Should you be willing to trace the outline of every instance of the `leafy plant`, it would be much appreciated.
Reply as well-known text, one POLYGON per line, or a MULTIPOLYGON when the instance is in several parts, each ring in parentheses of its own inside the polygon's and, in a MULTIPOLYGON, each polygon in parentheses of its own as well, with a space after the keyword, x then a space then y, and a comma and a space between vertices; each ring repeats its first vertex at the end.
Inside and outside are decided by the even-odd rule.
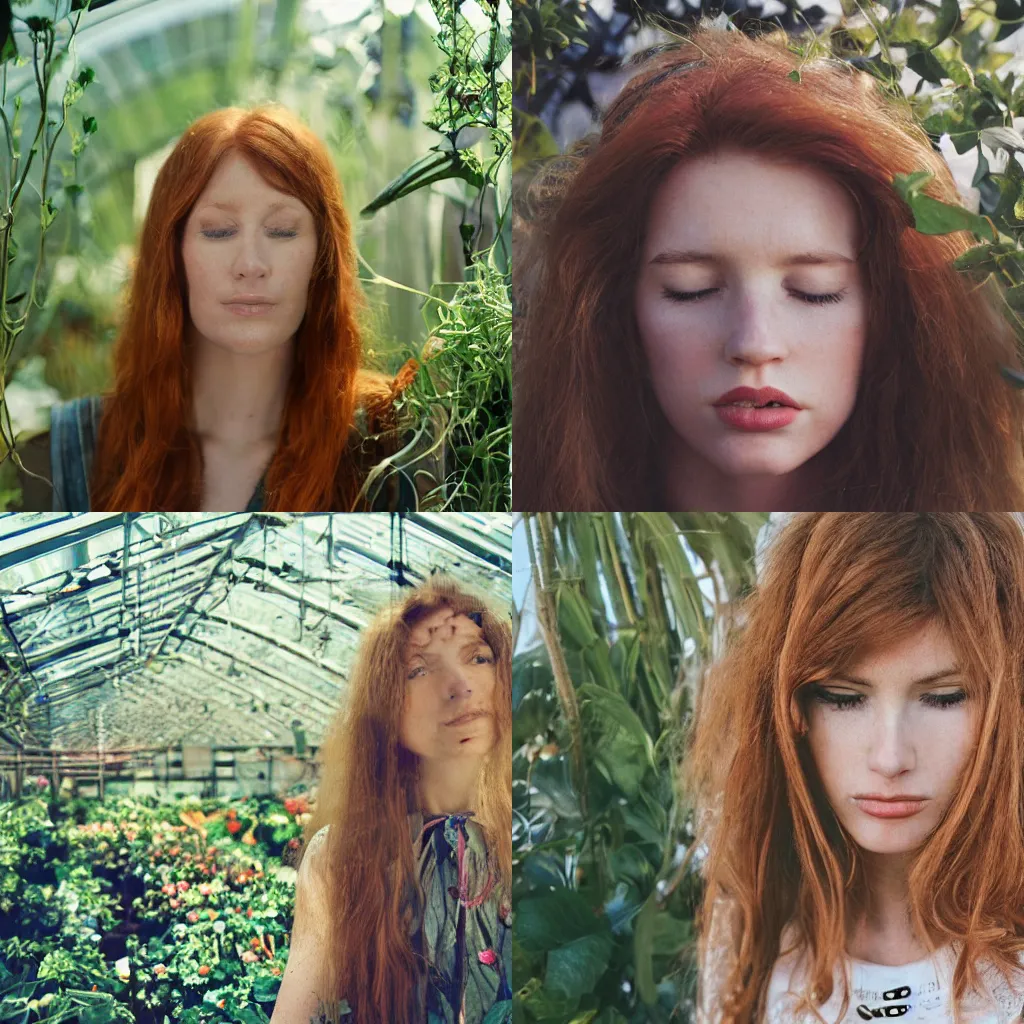
POLYGON ((81 132, 68 121, 87 88, 94 80, 94 70, 89 67, 67 77, 57 112, 51 108, 50 88, 71 52, 81 19, 92 0, 73 5, 64 0, 54 0, 53 17, 33 16, 13 19, 25 25, 32 48, 31 60, 18 56, 11 37, 0 55, 0 109, 6 153, 0 161, 0 283, 0 467, 8 458, 24 469, 15 447, 14 429, 4 392, 18 361, 14 359, 15 346, 35 308, 41 308, 48 283, 46 272, 46 236, 62 209, 79 198, 84 188, 76 182, 78 160, 98 127, 95 116, 81 116, 81 132), (23 95, 13 95, 9 113, 8 72, 32 63, 39 114, 29 142, 22 119, 23 95), (52 191, 51 168, 65 126, 70 135, 70 161, 57 162, 62 176, 62 188, 52 191), (21 198, 27 183, 39 198, 38 212, 22 210, 21 198), (34 165, 38 171, 38 183, 29 179, 34 165))
POLYGON ((0 805, 0 875, 16 897, 0 903, 0 1001, 0 1020, 150 1021, 173 1020, 267 1024, 286 964, 293 911, 295 868, 283 866, 277 855, 295 850, 310 807, 302 794, 283 802, 264 796, 230 803, 190 799, 169 806, 152 800, 72 801, 62 808, 55 822, 39 798, 0 805))
MULTIPOLYGON (((441 296, 452 288, 441 282, 424 297, 424 320, 432 334, 415 365, 418 372, 403 398, 403 407, 423 432, 432 433, 430 451, 445 447, 453 465, 438 490, 445 509, 508 510, 511 506, 511 270, 510 191, 507 181, 511 142, 511 84, 501 69, 512 47, 502 21, 502 0, 481 0, 479 6, 487 18, 487 28, 479 33, 462 11, 463 0, 430 0, 440 25, 436 40, 444 60, 429 82, 436 103, 425 123, 441 136, 439 142, 380 192, 362 211, 364 217, 418 190, 446 180, 460 180, 467 186, 460 227, 466 273, 447 300, 441 296)), ((370 281, 410 290, 374 273, 370 281)))
POLYGON ((685 724, 696 701, 701 665, 713 655, 729 621, 730 603, 752 585, 755 537, 768 518, 763 514, 539 513, 525 515, 541 644, 516 656, 513 667, 513 856, 515 1016, 521 1022, 665 1022, 692 1000, 694 988, 692 916, 701 885, 687 854, 693 839, 686 796, 674 784, 685 724))

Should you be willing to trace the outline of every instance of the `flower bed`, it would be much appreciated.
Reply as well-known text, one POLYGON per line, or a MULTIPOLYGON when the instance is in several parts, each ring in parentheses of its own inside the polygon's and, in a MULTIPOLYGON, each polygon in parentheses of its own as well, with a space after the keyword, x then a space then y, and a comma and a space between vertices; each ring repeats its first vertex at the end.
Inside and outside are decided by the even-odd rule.
POLYGON ((281 864, 295 855, 309 810, 305 795, 283 801, 256 797, 228 803, 193 799, 171 804, 124 798, 105 802, 74 801, 53 814, 42 796, 0 806, 0 1019, 27 1024, 40 1020, 103 1024, 120 1021, 142 1024, 267 1023, 286 963, 294 902, 294 868, 281 864))

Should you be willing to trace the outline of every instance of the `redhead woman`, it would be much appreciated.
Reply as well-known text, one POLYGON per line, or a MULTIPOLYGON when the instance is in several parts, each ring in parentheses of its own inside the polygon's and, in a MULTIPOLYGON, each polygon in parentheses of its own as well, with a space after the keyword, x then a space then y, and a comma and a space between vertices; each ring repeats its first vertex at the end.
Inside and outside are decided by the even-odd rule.
POLYGON ((449 580, 436 576, 397 605, 385 610, 365 632, 349 685, 348 701, 321 749, 322 775, 297 881, 295 920, 291 951, 271 1024, 310 1024, 310 1020, 363 1024, 511 1024, 511 632, 509 620, 449 580))
POLYGON ((960 203, 951 172, 907 110, 884 97, 875 79, 834 58, 802 61, 781 40, 706 29, 648 59, 607 111, 601 133, 540 173, 518 203, 514 507, 521 510, 976 510, 1024 508, 1024 400, 1001 376, 999 366, 1021 369, 1013 332, 998 310, 998 291, 973 287, 950 264, 975 242, 968 232, 929 237, 914 230, 912 213, 891 185, 895 175, 930 170, 929 195, 947 203, 960 203))
MULTIPOLYGON (((335 169, 322 141, 285 109, 275 106, 246 110, 227 107, 201 117, 187 129, 158 173, 143 228, 124 322, 116 347, 114 392, 59 405, 52 410, 50 435, 34 448, 33 470, 54 482, 54 511, 189 510, 212 511, 311 511, 416 508, 417 494, 436 484, 415 444, 406 449, 393 404, 402 384, 363 369, 359 317, 362 303, 351 231, 335 169)), ((26 491, 26 508, 39 499, 35 482, 26 491)))
POLYGON ((701 921, 699 1013, 701 1024, 838 1024, 897 1017, 909 1022, 1003 1024, 1018 1020, 1024 997, 1024 677, 1024 529, 1016 513, 801 513, 786 524, 770 550, 760 584, 744 609, 742 630, 703 687, 685 777, 696 799, 706 887, 701 921))

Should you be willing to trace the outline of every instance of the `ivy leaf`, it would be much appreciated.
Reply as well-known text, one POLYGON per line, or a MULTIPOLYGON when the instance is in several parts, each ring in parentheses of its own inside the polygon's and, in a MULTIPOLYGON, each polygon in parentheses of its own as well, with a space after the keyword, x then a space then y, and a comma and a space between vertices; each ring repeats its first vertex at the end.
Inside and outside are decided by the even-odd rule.
POLYGON ((992 241, 998 241, 998 233, 992 221, 987 217, 974 213, 959 205, 948 204, 924 194, 921 190, 931 179, 932 173, 928 171, 917 171, 907 175, 895 175, 893 186, 910 208, 914 217, 914 228, 923 234, 935 235, 964 230, 991 237, 992 241))
POLYGON ((959 26, 961 17, 958 0, 941 0, 940 9, 932 28, 933 37, 932 48, 936 47, 952 34, 959 26))
POLYGON ((981 142, 993 150, 1004 148, 1012 154, 1015 151, 1024 151, 1024 137, 1019 132, 1012 128, 1003 126, 981 128, 980 135, 981 142))

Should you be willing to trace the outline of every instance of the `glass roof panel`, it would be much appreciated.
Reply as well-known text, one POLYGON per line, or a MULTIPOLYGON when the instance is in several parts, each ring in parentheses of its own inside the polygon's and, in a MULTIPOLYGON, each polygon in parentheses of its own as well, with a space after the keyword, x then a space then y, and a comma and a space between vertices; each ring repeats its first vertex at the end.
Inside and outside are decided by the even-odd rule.
POLYGON ((0 514, 0 744, 56 749, 140 749, 180 743, 291 745, 293 726, 301 725, 315 745, 336 709, 359 633, 379 608, 436 570, 449 571, 505 607, 511 603, 511 514, 425 513, 401 517, 389 514, 260 514, 139 513, 133 514, 0 514))

